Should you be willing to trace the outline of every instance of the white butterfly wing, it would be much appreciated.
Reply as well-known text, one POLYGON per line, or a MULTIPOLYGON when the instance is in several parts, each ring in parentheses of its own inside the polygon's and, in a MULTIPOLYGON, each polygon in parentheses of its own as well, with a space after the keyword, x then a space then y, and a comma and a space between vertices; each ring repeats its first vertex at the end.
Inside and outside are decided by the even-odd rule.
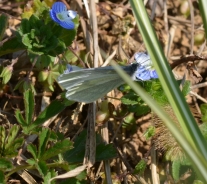
POLYGON ((102 97, 107 93, 124 83, 124 82, 112 67, 102 67, 104 68, 86 69, 72 72, 67 74, 63 74, 58 78, 58 82, 63 88, 67 90, 66 97, 68 99, 74 101, 89 103, 94 101, 102 97))

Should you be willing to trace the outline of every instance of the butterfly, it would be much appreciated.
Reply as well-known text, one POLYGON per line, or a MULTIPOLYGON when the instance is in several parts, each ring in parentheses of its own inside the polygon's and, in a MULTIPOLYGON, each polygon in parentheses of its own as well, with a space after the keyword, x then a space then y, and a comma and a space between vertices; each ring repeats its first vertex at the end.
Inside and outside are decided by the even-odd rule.
MULTIPOLYGON (((81 69, 75 66, 67 65, 67 70, 63 74, 59 76, 57 80, 61 87, 67 90, 66 94, 66 98, 70 100, 75 101, 89 103, 93 102, 102 97, 109 92, 115 88, 125 83, 121 77, 116 72, 112 66, 101 67, 95 68, 85 69, 81 69)), ((145 81, 158 78, 157 72, 152 68, 152 62, 150 59, 149 55, 143 52, 134 54, 135 62, 127 66, 121 66, 124 71, 135 81, 145 81)))

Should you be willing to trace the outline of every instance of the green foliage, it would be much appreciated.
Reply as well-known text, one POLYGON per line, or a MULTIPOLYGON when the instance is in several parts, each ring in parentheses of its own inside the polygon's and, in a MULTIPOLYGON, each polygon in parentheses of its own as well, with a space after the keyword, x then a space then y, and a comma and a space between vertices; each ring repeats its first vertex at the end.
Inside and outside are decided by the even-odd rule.
POLYGON ((135 126, 136 120, 134 116, 134 113, 129 113, 123 120, 122 127, 124 128, 131 129, 129 128, 133 127, 134 124, 135 126))
MULTIPOLYGON (((136 116, 141 116, 146 114, 150 112, 150 109, 146 104, 130 87, 126 85, 123 85, 119 87, 119 90, 126 94, 121 98, 121 102, 126 105, 127 105, 128 111, 131 112, 135 113, 136 116)), ((163 106, 168 104, 169 103, 165 94, 160 84, 159 80, 150 80, 152 81, 139 82, 145 89, 159 104, 163 106)))
MULTIPOLYGON (((85 150, 86 137, 87 135, 86 131, 83 131, 76 139, 74 142, 74 148, 64 153, 64 160, 65 160, 70 163, 82 163, 84 158, 85 150)), ((116 157, 116 150, 114 149, 112 144, 105 145, 101 139, 100 135, 96 135, 96 145, 97 143, 96 152, 96 161, 107 160, 116 157)))
POLYGON ((175 181, 178 181, 182 175, 183 174, 186 172, 188 171, 186 170, 193 169, 191 165, 189 160, 185 157, 185 159, 181 160, 176 160, 172 162, 172 175, 175 181))
POLYGON ((200 107, 202 115, 202 118, 201 118, 203 122, 207 122, 207 104, 202 104, 200 107))
POLYGON ((34 159, 31 159, 27 162, 29 162, 29 164, 33 165, 39 162, 40 161, 45 161, 53 157, 57 156, 57 155, 66 151, 72 149, 72 142, 67 139, 66 139, 62 141, 57 139, 59 138, 57 136, 55 140, 52 139, 51 141, 51 130, 45 128, 41 128, 43 129, 39 132, 38 147, 37 149, 36 146, 32 144, 28 145, 27 149, 32 155, 34 159), (52 147, 51 145, 52 142, 52 147))
POLYGON ((182 88, 182 92, 184 96, 188 95, 190 91, 191 83, 190 81, 185 81, 185 82, 182 88))
POLYGON ((4 42, 2 46, 0 44, 0 56, 5 55, 11 53, 15 53, 13 52, 19 51, 25 49, 25 47, 23 43, 19 42, 17 37, 13 37, 8 40, 9 41, 4 42))
POLYGON ((0 16, 0 23, 1 21, 0 28, 0 42, 2 39, 7 26, 8 21, 8 17, 7 16, 3 14, 3 15, 0 16))
POLYGON ((34 110, 34 98, 33 93, 29 90, 24 93, 25 115, 25 119, 21 113, 21 112, 18 108, 15 112, 15 116, 17 120, 22 127, 25 134, 28 134, 36 128, 41 125, 46 121, 60 112, 66 108, 66 106, 70 105, 73 103, 69 103, 61 102, 57 100, 53 101, 50 105, 46 107, 36 119, 35 121, 32 121, 34 110))
POLYGON ((12 72, 13 68, 10 64, 10 66, 8 66, 4 68, 3 69, 0 75, 0 77, 4 78, 2 79, 2 83, 5 84, 9 81, 12 75, 12 72))
POLYGON ((155 132, 155 127, 154 126, 150 126, 146 131, 144 134, 144 137, 147 139, 145 140, 149 140, 154 136, 155 132))
POLYGON ((13 125, 8 132, 6 131, 5 127, 1 126, 0 127, 0 157, 4 157, 11 158, 17 155, 17 150, 23 143, 23 138, 21 138, 17 137, 20 127, 17 125, 13 125))
POLYGON ((199 126, 200 129, 206 141, 207 141, 207 122, 205 122, 199 126))
MULTIPOLYGON (((58 45, 58 40, 57 36, 53 34, 52 30, 49 25, 45 25, 44 21, 36 16, 34 15, 33 15, 28 19, 23 19, 21 23, 20 27, 18 31, 19 35, 18 34, 19 39, 26 47, 28 51, 32 53, 37 55, 41 55, 45 54, 46 56, 49 52, 54 53, 52 52, 58 45)), ((66 48, 64 47, 63 46, 62 51, 66 48)), ((55 54, 52 55, 55 56, 55 54)))
POLYGON ((135 167, 134 174, 140 174, 140 175, 144 174, 144 172, 147 166, 147 164, 146 160, 142 159, 142 161, 141 159, 135 167))

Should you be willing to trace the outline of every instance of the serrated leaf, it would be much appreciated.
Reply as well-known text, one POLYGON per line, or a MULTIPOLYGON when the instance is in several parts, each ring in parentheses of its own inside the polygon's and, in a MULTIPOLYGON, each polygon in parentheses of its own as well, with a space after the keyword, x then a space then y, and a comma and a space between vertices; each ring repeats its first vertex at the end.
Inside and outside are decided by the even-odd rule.
POLYGON ((50 182, 50 179, 58 175, 57 174, 55 171, 56 170, 51 170, 49 171, 48 171, 46 175, 43 177, 44 181, 45 184, 50 183, 50 184, 54 184, 57 182, 53 181, 50 182))
POLYGON ((14 91, 20 88, 23 84, 24 80, 19 80, 15 87, 14 86, 14 91))
POLYGON ((26 124, 29 125, 32 123, 33 116, 34 110, 34 102, 35 104, 34 100, 34 96, 31 90, 26 90, 28 91, 24 92, 24 100, 25 112, 25 116, 26 124))
POLYGON ((32 47, 33 47, 31 43, 32 41, 30 39, 29 34, 24 34, 22 37, 22 43, 27 47, 29 48, 27 49, 32 49, 32 47))
POLYGON ((39 161, 36 165, 36 167, 39 172, 44 179, 44 176, 46 176, 48 171, 48 168, 45 162, 43 161, 39 161))
POLYGON ((0 170, 0 183, 2 184, 6 184, 5 179, 4 172, 0 170))
MULTIPOLYGON (((65 152, 63 155, 64 159, 71 164, 72 163, 81 163, 83 160, 85 151, 86 135, 87 134, 86 131, 83 131, 76 139, 74 143, 74 148, 70 150, 65 152)), ((116 157, 116 151, 112 144, 108 144, 108 145, 103 144, 102 140, 100 135, 96 135, 96 141, 97 145, 96 152, 96 160, 102 161, 100 160, 107 160, 116 157)))
POLYGON ((201 118, 203 122, 207 122, 207 104, 202 104, 200 107, 202 115, 202 118, 201 118))
POLYGON ((155 133, 155 127, 154 126, 150 126, 146 131, 144 134, 144 136, 146 139, 147 140, 151 139, 154 135, 155 133))
POLYGON ((5 150, 5 154, 7 157, 8 158, 12 158, 18 155, 18 149, 23 145, 24 141, 24 139, 22 138, 16 138, 12 143, 12 145, 5 150))
POLYGON ((3 82, 2 80, 3 84, 7 84, 10 79, 11 79, 12 73, 11 71, 10 73, 9 73, 3 77, 3 82))
POLYGON ((2 72, 1 73, 0 77, 4 78, 3 79, 3 84, 6 84, 10 79, 12 75, 12 72, 13 68, 10 64, 10 66, 4 67, 2 72))
POLYGON ((134 174, 138 174, 142 175, 144 172, 147 166, 147 164, 146 160, 142 159, 142 161, 141 159, 135 167, 134 174))
POLYGON ((37 149, 35 145, 31 144, 30 143, 27 147, 27 151, 31 153, 34 159, 37 160, 38 156, 37 149))
POLYGON ((8 170, 12 169, 13 165, 12 165, 11 161, 5 158, 0 158, 0 170, 8 170))
POLYGON ((9 41, 4 42, 2 46, 0 46, 0 56, 5 55, 11 53, 13 53, 17 51, 25 49, 25 46, 20 42, 19 42, 17 37, 14 37, 8 40, 9 41))
POLYGON ((29 33, 31 29, 30 24, 28 19, 22 19, 20 26, 20 30, 18 31, 20 34, 22 36, 27 33, 29 33))
POLYGON ((47 150, 45 151, 44 155, 42 155, 41 159, 46 160, 59 154, 67 151, 73 148, 73 146, 72 142, 66 139, 60 142, 55 143, 54 145, 47 150))
POLYGON ((0 126, 0 153, 1 155, 0 156, 4 156, 5 146, 6 135, 6 131, 4 127, 2 126, 0 126))
POLYGON ((65 43, 66 47, 70 46, 75 38, 76 34, 76 30, 75 29, 69 30, 62 28, 61 27, 62 31, 61 29, 61 36, 60 34, 59 39, 65 43))
POLYGON ((2 14, 0 17, 0 24, 1 22, 0 27, 0 41, 1 41, 4 35, 7 25, 8 21, 8 17, 6 15, 2 14))
POLYGON ((22 127, 26 127, 27 125, 27 124, 21 113, 21 112, 18 108, 15 112, 15 116, 17 120, 22 127))
POLYGON ((173 161, 172 166, 172 175, 175 181, 179 180, 180 176, 180 169, 181 165, 180 161, 176 160, 177 161, 173 161))
POLYGON ((188 95, 190 91, 191 83, 190 81, 185 81, 184 86, 183 84, 182 92, 184 96, 188 95))
POLYGON ((8 134, 7 137, 8 137, 7 140, 5 147, 5 149, 8 149, 12 144, 13 146, 13 141, 14 141, 17 135, 20 128, 18 125, 13 125, 10 129, 8 134))
POLYGON ((50 130, 45 128, 43 128, 39 135, 39 139, 38 152, 38 156, 39 160, 44 160, 42 156, 44 155, 46 148, 50 135, 50 130))
POLYGON ((199 127, 206 141, 207 141, 207 122, 204 123, 199 126, 199 127))
POLYGON ((67 107, 61 102, 57 100, 54 100, 50 105, 46 107, 44 111, 42 111, 40 115, 37 118, 30 126, 29 128, 28 126, 28 131, 30 131, 38 126, 43 124, 46 121, 52 117, 59 113, 67 107))
POLYGON ((32 158, 29 159, 26 160, 26 161, 29 165, 34 166, 37 162, 38 161, 32 158))
POLYGON ((96 152, 96 161, 108 160, 116 157, 117 155, 116 149, 113 146, 113 144, 109 144, 105 145, 104 143, 102 144, 97 145, 96 152))
POLYGON ((136 94, 132 93, 129 93, 127 94, 122 97, 121 98, 121 102, 126 105, 133 105, 138 104, 138 96, 136 94))
POLYGON ((145 104, 138 104, 134 105, 128 106, 128 110, 131 112, 134 112, 136 116, 141 116, 146 114, 150 112, 151 111, 149 107, 150 106, 148 106, 145 104))

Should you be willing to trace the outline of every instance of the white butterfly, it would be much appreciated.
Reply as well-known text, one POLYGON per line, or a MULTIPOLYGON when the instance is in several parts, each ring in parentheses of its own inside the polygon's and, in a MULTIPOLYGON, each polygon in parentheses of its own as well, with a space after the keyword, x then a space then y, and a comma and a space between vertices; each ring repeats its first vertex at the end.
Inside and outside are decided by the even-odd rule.
MULTIPOLYGON (((66 98, 70 100, 75 101, 89 103, 93 102, 102 97, 109 92, 115 88, 125 83, 122 79, 111 66, 87 69, 81 69, 75 66, 68 65, 68 69, 63 74, 58 77, 58 82, 62 88, 67 90, 66 94, 66 98)), ((122 66, 122 69, 129 75, 130 75, 133 80, 138 81, 144 81, 156 78, 159 78, 155 70, 151 69, 152 63, 149 56, 145 53, 136 53, 135 58, 136 62, 130 65, 126 66, 122 66)))

